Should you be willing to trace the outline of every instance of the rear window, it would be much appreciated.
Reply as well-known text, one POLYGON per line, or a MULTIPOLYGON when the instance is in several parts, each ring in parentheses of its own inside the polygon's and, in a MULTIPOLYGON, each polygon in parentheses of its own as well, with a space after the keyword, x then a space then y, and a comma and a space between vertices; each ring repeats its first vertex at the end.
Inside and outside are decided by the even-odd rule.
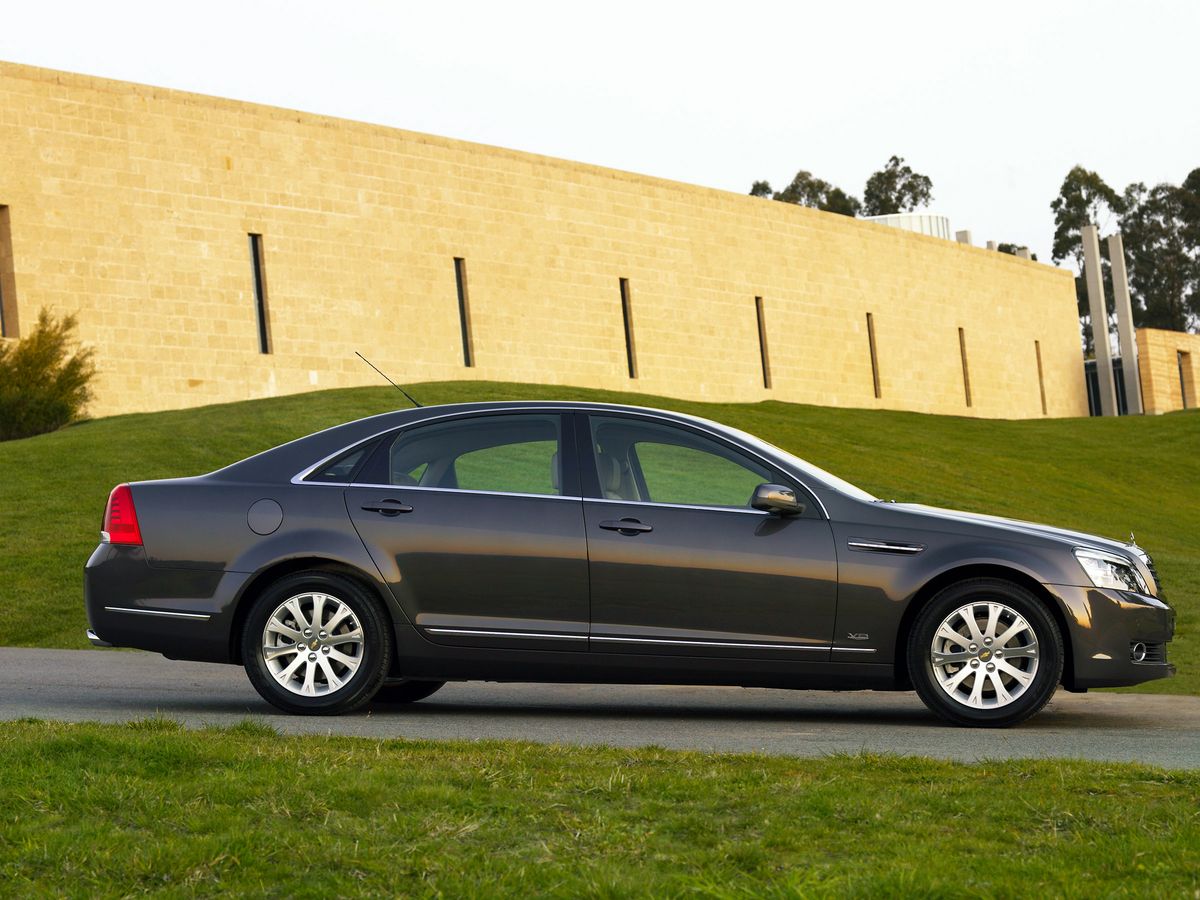
POLYGON ((346 452, 334 460, 305 478, 308 482, 341 483, 349 483, 368 453, 374 447, 374 441, 346 452))

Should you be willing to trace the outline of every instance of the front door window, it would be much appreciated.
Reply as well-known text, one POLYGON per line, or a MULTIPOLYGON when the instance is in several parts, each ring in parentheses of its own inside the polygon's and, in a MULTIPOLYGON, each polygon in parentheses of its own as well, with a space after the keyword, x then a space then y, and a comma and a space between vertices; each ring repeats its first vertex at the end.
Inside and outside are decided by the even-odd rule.
POLYGON ((592 416, 591 425, 599 485, 604 499, 715 507, 748 507, 755 488, 762 483, 777 480, 767 468, 720 443, 683 429, 628 418, 592 416))

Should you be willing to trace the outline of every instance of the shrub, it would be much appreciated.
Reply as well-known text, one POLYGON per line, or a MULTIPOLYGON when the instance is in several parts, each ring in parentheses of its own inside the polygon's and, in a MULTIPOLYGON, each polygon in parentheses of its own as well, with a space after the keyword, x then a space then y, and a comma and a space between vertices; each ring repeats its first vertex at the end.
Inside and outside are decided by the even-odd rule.
POLYGON ((18 439, 56 430, 79 418, 92 395, 89 385, 96 372, 91 348, 81 348, 71 353, 77 322, 75 315, 67 315, 58 320, 43 308, 33 330, 16 343, 0 343, 0 441, 18 439))

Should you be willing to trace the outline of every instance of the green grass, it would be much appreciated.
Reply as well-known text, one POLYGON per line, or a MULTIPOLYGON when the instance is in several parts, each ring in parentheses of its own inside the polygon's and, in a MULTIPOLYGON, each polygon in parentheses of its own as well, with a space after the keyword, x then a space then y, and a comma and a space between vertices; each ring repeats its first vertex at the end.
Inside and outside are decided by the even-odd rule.
MULTIPOLYGON (((644 403, 698 414, 753 432, 884 497, 1031 519, 1121 538, 1131 531, 1156 558, 1167 596, 1179 612, 1179 633, 1171 652, 1181 676, 1140 688, 1159 692, 1200 693, 1200 432, 1200 414, 1189 412, 1156 417, 1002 421, 767 403, 748 405, 690 403, 653 397, 550 386, 453 382, 417 385, 411 389, 424 404, 483 399, 576 399, 644 403)), ((180 411, 106 418, 27 440, 0 443, 0 509, 5 519, 0 536, 0 569, 6 580, 0 603, 4 624, 0 644, 82 648, 85 623, 81 600, 82 566, 95 543, 107 491, 118 482, 202 473, 314 430, 406 404, 390 387, 330 391, 180 411)))
POLYGON ((970 765, 876 754, 807 760, 641 749, 571 748, 512 742, 414 742, 322 737, 280 737, 259 724, 186 733, 171 721, 151 720, 123 725, 11 723, 0 734, 0 896, 125 896, 148 892, 207 897, 219 891, 274 896, 794 896, 798 895, 963 897, 1032 895, 1197 897, 1200 893, 1200 772, 1171 772, 1135 765, 1072 761, 989 762, 970 765))

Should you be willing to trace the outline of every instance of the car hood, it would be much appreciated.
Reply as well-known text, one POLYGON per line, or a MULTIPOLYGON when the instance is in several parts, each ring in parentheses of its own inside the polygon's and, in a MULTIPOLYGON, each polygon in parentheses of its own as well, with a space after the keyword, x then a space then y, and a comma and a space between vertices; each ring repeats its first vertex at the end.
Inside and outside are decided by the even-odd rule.
POLYGON ((945 509, 910 503, 890 504, 893 508, 911 512, 927 518, 933 518, 953 523, 973 523, 992 527, 1020 535, 1053 540, 1074 546, 1083 545, 1119 552, 1123 555, 1134 553, 1134 545, 1083 532, 1074 531, 1038 523, 962 511, 945 509))

